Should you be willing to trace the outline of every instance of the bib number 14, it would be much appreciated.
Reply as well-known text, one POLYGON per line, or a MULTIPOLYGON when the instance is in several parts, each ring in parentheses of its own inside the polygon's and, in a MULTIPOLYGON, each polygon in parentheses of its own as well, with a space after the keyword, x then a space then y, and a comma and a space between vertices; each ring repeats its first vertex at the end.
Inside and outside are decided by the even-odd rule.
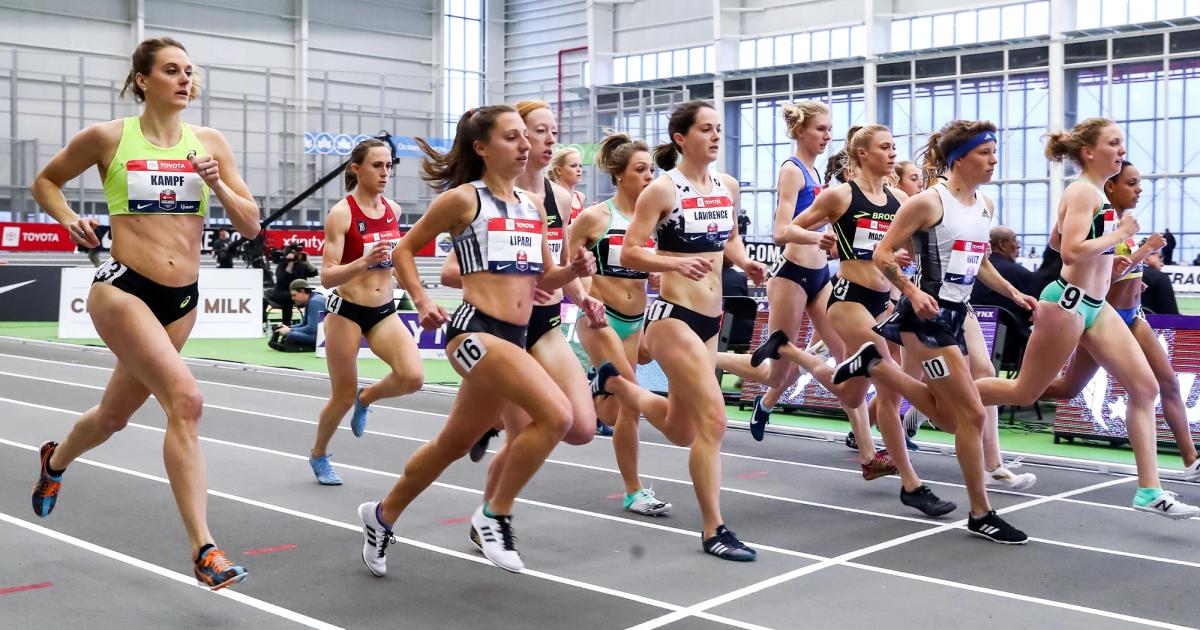
POLYGON ((477 335, 471 334, 465 338, 453 354, 455 359, 465 372, 470 372, 487 353, 486 346, 478 339, 477 335))

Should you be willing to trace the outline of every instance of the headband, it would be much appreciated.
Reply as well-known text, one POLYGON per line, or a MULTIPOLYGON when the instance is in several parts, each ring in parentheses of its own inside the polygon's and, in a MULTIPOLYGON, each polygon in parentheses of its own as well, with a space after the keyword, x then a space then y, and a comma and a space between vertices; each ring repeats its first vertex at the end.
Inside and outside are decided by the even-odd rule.
POLYGON ((963 157, 976 147, 989 142, 998 142, 994 131, 983 131, 976 135, 964 144, 949 153, 947 157, 947 168, 951 167, 957 160, 963 157))

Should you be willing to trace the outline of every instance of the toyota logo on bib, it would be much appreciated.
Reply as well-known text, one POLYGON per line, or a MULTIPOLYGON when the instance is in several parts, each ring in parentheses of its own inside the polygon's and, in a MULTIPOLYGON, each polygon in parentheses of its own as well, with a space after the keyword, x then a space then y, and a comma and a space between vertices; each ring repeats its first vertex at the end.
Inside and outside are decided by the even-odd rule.
POLYGON ((159 196, 159 205, 162 210, 173 210, 176 206, 176 194, 173 190, 167 189, 161 192, 159 196))
POLYGON ((523 250, 519 250, 516 255, 516 269, 523 272, 529 268, 528 261, 528 257, 527 253, 523 250))

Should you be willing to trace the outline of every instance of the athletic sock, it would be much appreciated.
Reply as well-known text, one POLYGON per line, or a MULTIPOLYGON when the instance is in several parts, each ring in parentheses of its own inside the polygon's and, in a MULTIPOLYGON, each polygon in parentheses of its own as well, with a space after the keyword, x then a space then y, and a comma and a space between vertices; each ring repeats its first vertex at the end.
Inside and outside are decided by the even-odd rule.
POLYGON ((51 477, 56 478, 60 478, 65 471, 65 469, 59 470, 54 469, 47 463, 45 468, 47 474, 51 477))
POLYGON ((489 510, 489 502, 485 501, 482 507, 482 511, 485 516, 489 518, 494 518, 498 516, 489 510))
POLYGON ((1135 495, 1134 503, 1140 506, 1146 506, 1155 500, 1164 492, 1160 487, 1146 488, 1139 487, 1135 495))
POLYGON ((387 523, 382 516, 381 508, 382 504, 381 502, 376 504, 375 514, 378 522, 385 527, 386 530, 390 531, 393 523, 387 523))
POLYGON ((212 548, 215 548, 215 544, 208 543, 204 545, 199 549, 197 557, 196 562, 200 561, 206 551, 212 548))

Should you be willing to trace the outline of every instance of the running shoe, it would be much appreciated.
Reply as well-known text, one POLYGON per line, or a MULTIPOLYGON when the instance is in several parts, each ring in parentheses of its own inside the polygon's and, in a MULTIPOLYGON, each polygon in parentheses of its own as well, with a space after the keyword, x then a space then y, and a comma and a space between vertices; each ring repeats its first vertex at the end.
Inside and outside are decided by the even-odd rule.
POLYGON ((898 470, 886 450, 879 450, 868 464, 860 464, 862 471, 863 478, 869 481, 886 476, 898 474, 898 470))
POLYGON ((1136 496, 1133 503, 1134 510, 1152 513, 1176 520, 1192 518, 1200 516, 1200 508, 1186 504, 1178 500, 1178 495, 1174 492, 1162 490, 1155 498, 1148 500, 1141 504, 1136 496))
POLYGON ((374 502, 367 502, 359 505, 358 512, 363 525, 364 542, 362 552, 362 559, 370 571, 377 577, 383 577, 387 574, 386 554, 388 546, 396 541, 392 531, 381 523, 377 515, 378 504, 374 502))
POLYGON ((624 498, 624 510, 639 514, 651 516, 668 516, 672 506, 672 504, 658 500, 651 489, 643 488, 632 494, 626 494, 624 498))
POLYGON ((590 380, 591 392, 593 398, 600 396, 607 397, 613 395, 606 388, 607 381, 620 373, 617 369, 611 362, 606 362, 597 367, 595 376, 590 380))
POLYGON ((883 359, 873 342, 866 342, 853 354, 837 365, 833 381, 835 385, 856 377, 869 377, 869 370, 883 359))
POLYGON ((352 434, 356 437, 362 437, 364 433, 367 420, 367 416, 371 411, 370 406, 362 403, 359 397, 365 388, 359 388, 355 395, 351 423, 352 434))
POLYGON ((309 462, 313 472, 319 484, 334 486, 343 484, 343 481, 332 468, 330 463, 331 453, 317 457, 310 456, 309 462))
POLYGON ((998 516, 993 509, 977 519, 973 514, 969 516, 967 526, 968 532, 972 535, 984 538, 1001 544, 1016 545, 1022 545, 1027 543, 1028 537, 1024 532, 1012 526, 998 516))
POLYGON ((751 359, 751 363, 752 367, 757 367, 768 359, 776 360, 780 359, 780 348, 787 344, 789 341, 787 334, 781 329, 777 329, 771 333, 769 337, 752 352, 751 359))
POLYGON ((247 571, 242 567, 234 564, 226 558, 225 554, 217 547, 209 545, 202 549, 194 565, 194 573, 199 585, 207 587, 211 590, 216 591, 238 583, 249 577, 247 571))
POLYGON ((922 427, 928 421, 928 417, 917 409, 914 405, 905 412, 902 418, 902 423, 908 438, 914 438, 922 427))
POLYGON ((702 539, 702 545, 705 552, 727 560, 745 562, 755 560, 757 555, 756 551, 746 546, 737 538, 735 533, 728 529, 723 524, 718 526, 714 536, 707 539, 702 539))
POLYGON ((508 515, 486 516, 481 505, 471 517, 472 539, 479 547, 486 558, 501 568, 513 572, 521 572, 525 567, 515 546, 516 538, 512 526, 512 517, 508 515))
POLYGON ((1200 482, 1200 457, 1193 464, 1185 468, 1183 474, 1183 480, 1191 482, 1200 482))
POLYGON ((769 423, 772 410, 771 408, 767 408, 762 405, 763 395, 755 396, 752 417, 749 425, 750 433, 755 441, 762 441, 764 438, 765 427, 769 423))
POLYGON ((831 357, 827 344, 823 340, 819 340, 806 348, 806 352, 810 353, 824 361, 828 361, 831 357))
POLYGON ((910 451, 917 451, 920 447, 905 434, 905 441, 906 449, 910 451))
POLYGON ((905 505, 919 510, 931 517, 939 517, 954 511, 957 506, 952 502, 942 500, 936 496, 928 486, 923 484, 911 492, 905 490, 901 486, 901 502, 905 505))
POLYGON ((58 443, 49 440, 40 447, 40 455, 39 476, 32 493, 32 505, 34 513, 40 517, 48 517, 53 510, 61 487, 62 475, 52 476, 48 473, 49 460, 58 443))
POLYGON ((596 434, 601 436, 610 437, 614 435, 614 428, 606 424, 601 420, 597 418, 596 434))
POLYGON ((852 430, 846 434, 844 442, 847 447, 853 450, 858 450, 858 444, 855 436, 852 430))
POLYGON ((1034 473, 1013 473, 1012 470, 1021 466, 1021 458, 1019 457, 1006 464, 1002 463, 997 469, 987 472, 986 487, 990 489, 1017 492, 1025 490, 1033 486, 1038 479, 1034 473))
POLYGON ((469 457, 472 462, 479 462, 485 455, 491 439, 499 435, 499 431, 493 427, 488 429, 472 447, 469 452, 469 457))

